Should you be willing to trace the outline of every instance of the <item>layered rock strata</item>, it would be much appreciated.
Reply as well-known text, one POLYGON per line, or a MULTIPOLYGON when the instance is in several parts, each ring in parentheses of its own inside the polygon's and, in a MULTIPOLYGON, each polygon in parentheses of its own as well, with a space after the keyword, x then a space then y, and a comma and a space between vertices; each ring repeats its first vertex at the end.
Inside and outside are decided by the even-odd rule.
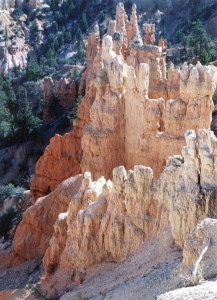
MULTIPOLYGON (((168 156, 178 153, 184 144, 184 134, 188 128, 194 129, 210 127, 212 107, 212 97, 216 84, 216 68, 212 66, 203 66, 199 63, 195 66, 184 64, 179 72, 171 67, 170 71, 176 74, 175 78, 170 75, 170 85, 173 80, 175 84, 180 77, 180 96, 174 100, 167 100, 163 98, 149 99, 149 86, 152 78, 149 64, 136 62, 131 60, 131 65, 127 64, 120 55, 116 55, 112 49, 112 40, 109 35, 103 38, 102 51, 102 62, 97 71, 96 82, 96 97, 90 112, 91 122, 83 129, 82 146, 84 151, 81 164, 83 172, 91 170, 94 180, 102 174, 107 178, 111 177, 112 169, 116 166, 122 164, 128 169, 139 163, 153 168, 155 177, 159 177, 162 171, 168 156)), ((145 49, 139 49, 141 55, 145 53, 145 49)), ((171 94, 176 95, 175 91, 171 89, 171 94)), ((130 54, 129 60, 133 58, 130 54)))
POLYGON ((165 43, 161 41, 161 46, 142 45, 138 27, 134 26, 136 21, 136 13, 134 5, 132 17, 128 20, 122 4, 118 4, 116 20, 110 23, 107 35, 103 39, 100 47, 98 27, 90 37, 87 49, 88 65, 82 81, 86 86, 86 93, 79 109, 79 117, 74 123, 73 131, 63 136, 55 136, 36 166, 36 175, 32 180, 32 192, 35 199, 46 194, 51 193, 39 199, 25 212, 14 238, 12 257, 14 263, 42 255, 45 273, 45 279, 42 285, 44 291, 50 293, 54 286, 61 292, 82 282, 89 267, 104 261, 118 261, 123 260, 149 238, 167 232, 169 240, 173 240, 177 247, 184 248, 183 268, 191 268, 208 238, 216 243, 216 234, 211 234, 216 225, 216 221, 206 221, 192 231, 198 223, 206 218, 216 218, 217 163, 217 140, 213 132, 209 131, 212 107, 212 98, 217 82, 217 74, 215 66, 202 66, 199 62, 196 66, 184 64, 180 71, 171 66, 168 79, 165 78, 165 43), (79 173, 81 169, 84 174, 70 178, 57 186, 64 179, 79 173), (62 281, 58 279, 63 275, 62 281))

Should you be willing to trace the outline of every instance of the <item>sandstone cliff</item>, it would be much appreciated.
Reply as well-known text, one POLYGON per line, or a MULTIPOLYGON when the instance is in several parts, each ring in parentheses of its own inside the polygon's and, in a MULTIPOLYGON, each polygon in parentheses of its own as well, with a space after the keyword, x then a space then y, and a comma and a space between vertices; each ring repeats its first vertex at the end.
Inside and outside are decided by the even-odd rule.
POLYGON ((99 32, 97 27, 96 31, 90 35, 87 50, 88 63, 87 68, 81 80, 80 89, 83 89, 86 85, 86 92, 78 111, 78 118, 73 121, 73 128, 72 132, 68 133, 63 136, 55 135, 50 144, 46 149, 44 155, 41 157, 36 165, 36 176, 31 179, 31 191, 35 200, 40 197, 55 189, 59 183, 60 183, 64 180, 81 172, 80 164, 82 157, 81 139, 83 127, 90 122, 90 118, 89 114, 90 108, 95 98, 95 90, 94 78, 97 67, 99 63, 99 54, 95 58, 99 44, 99 32))
POLYGON ((28 209, 27 209, 23 215, 22 220, 18 227, 13 241, 14 245, 12 250, 12 254, 13 264, 17 264, 30 259, 37 257, 43 256, 49 244, 49 240, 53 233, 53 225, 58 217, 60 213, 67 211, 69 203, 71 199, 72 195, 77 194, 81 184, 83 176, 79 175, 65 181, 52 193, 45 197, 41 198, 33 205, 28 209))

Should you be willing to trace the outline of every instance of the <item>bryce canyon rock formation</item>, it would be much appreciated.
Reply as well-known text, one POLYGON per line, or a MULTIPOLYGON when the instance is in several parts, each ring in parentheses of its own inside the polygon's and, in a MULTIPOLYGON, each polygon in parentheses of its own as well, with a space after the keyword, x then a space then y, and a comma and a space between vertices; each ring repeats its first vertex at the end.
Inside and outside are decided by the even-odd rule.
MULTIPOLYGON (((153 169, 156 179, 160 176, 168 156, 179 154, 181 149, 184 145, 184 134, 187 129, 210 128, 211 112, 213 107, 212 98, 217 81, 216 70, 215 66, 202 66, 199 62, 196 66, 184 64, 181 69, 176 69, 172 64, 168 72, 168 79, 166 79, 165 42, 161 41, 159 46, 151 45, 144 45, 138 29, 136 13, 136 8, 134 4, 131 18, 128 20, 123 5, 119 3, 117 7, 116 20, 109 23, 108 33, 103 39, 101 48, 99 42, 99 35, 98 28, 89 37, 87 49, 87 69, 81 81, 82 86, 86 83, 86 93, 80 108, 77 121, 71 134, 74 138, 77 131, 77 124, 83 123, 79 128, 79 136, 76 140, 77 155, 76 164, 81 164, 82 172, 90 171, 95 180, 102 175, 106 178, 111 178, 113 168, 119 165, 124 165, 128 170, 137 164, 149 166, 153 169), (85 114, 85 121, 81 120, 85 114)), ((42 156, 36 168, 36 176, 33 180, 31 188, 34 196, 39 189, 42 196, 49 187, 53 191, 53 185, 49 183, 49 171, 55 176, 55 171, 49 169, 49 160, 53 161, 54 152, 50 155, 48 151, 42 156), (46 177, 43 188, 40 183, 46 177)), ((62 171, 63 176, 56 176, 57 183, 66 178, 77 174, 78 168, 74 168, 72 159, 70 163, 71 172, 67 171, 69 166, 68 161, 65 166, 66 172, 62 171)), ((72 145, 71 152, 66 150, 64 156, 76 156, 76 152, 72 145)), ((151 25, 149 31, 153 33, 155 28, 151 25)), ((65 136, 57 138, 64 140, 65 136)), ((64 162, 61 169, 64 170, 64 162)), ((60 152, 56 147, 55 151, 60 152)))
MULTIPOLYGON (((216 206, 215 202, 217 169, 214 162, 216 158, 217 139, 211 131, 199 129, 197 136, 195 131, 187 131, 185 136, 187 146, 183 147, 181 156, 177 155, 169 158, 166 166, 159 180, 154 179, 152 168, 141 166, 135 166, 133 171, 126 171, 124 167, 118 167, 113 170, 113 179, 107 181, 102 177, 93 183, 90 173, 85 173, 83 178, 81 175, 66 180, 52 193, 40 199, 29 209, 24 214, 23 220, 16 231, 13 250, 14 256, 14 262, 24 259, 32 258, 39 254, 44 255, 45 283, 45 290, 50 289, 59 273, 67 274, 68 282, 57 283, 60 289, 68 285, 80 283, 88 268, 97 263, 104 261, 117 261, 125 259, 128 255, 134 251, 148 238, 159 234, 169 228, 168 233, 178 246, 184 249, 184 258, 183 265, 188 266, 194 262, 192 255, 197 258, 200 251, 196 242, 195 247, 195 252, 190 251, 194 248, 188 246, 188 240, 193 241, 188 235, 194 229, 198 222, 207 217, 216 218, 216 206), (30 239, 33 243, 37 242, 38 248, 30 247, 30 239), (24 231, 26 238, 21 238, 24 231), (31 252, 27 246, 31 248, 31 252)), ((201 233, 201 247, 209 235, 201 233)), ((213 237, 212 229, 207 232, 213 237)), ((216 226, 214 221, 209 224, 216 226)))
POLYGON ((187 268, 194 263, 201 248, 196 243, 193 254, 189 249, 191 239, 196 237, 202 246, 204 234, 215 241, 216 237, 211 235, 211 229, 216 226, 214 221, 204 221, 204 230, 196 227, 198 223, 206 218, 216 218, 217 163, 217 140, 213 132, 209 130, 213 105, 212 98, 217 82, 217 71, 215 66, 202 66, 199 62, 196 66, 184 64, 179 70, 172 65, 166 79, 165 49, 166 41, 161 41, 159 46, 152 45, 154 26, 146 34, 150 33, 149 42, 144 46, 137 26, 136 7, 133 6, 132 17, 128 20, 122 4, 118 4, 116 20, 109 23, 108 34, 104 36, 100 47, 98 26, 89 37, 87 51, 88 65, 81 82, 86 85, 86 93, 79 108, 78 119, 74 121, 73 131, 62 136, 56 135, 36 165, 36 175, 31 182, 31 189, 35 203, 25 212, 16 232, 13 245, 12 258, 13 263, 43 255, 45 278, 41 288, 49 292, 54 285, 62 294, 66 289, 82 282, 89 267, 100 262, 122 260, 135 250, 148 238, 167 230, 169 236, 179 248, 184 248, 183 268, 187 268), (58 274, 64 274, 64 279, 57 282, 58 274), (28 243, 37 244, 39 248, 30 247, 28 243), (76 175, 81 172, 85 175, 76 175))

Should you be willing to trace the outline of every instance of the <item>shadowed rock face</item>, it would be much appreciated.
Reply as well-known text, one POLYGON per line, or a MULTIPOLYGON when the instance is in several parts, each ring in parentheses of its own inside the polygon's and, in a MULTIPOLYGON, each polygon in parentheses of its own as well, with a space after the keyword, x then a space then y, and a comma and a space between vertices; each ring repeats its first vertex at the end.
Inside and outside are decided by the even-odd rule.
POLYGON ((69 203, 74 195, 79 191, 82 181, 82 175, 78 175, 68 179, 61 184, 56 190, 45 197, 38 199, 38 201, 28 209, 24 212, 22 220, 18 227, 13 241, 12 260, 12 264, 17 264, 26 260, 29 260, 33 258, 43 256, 45 252, 49 245, 49 240, 53 233, 53 226, 59 214, 68 210, 69 203))
POLYGON ((83 89, 86 85, 86 93, 78 110, 78 118, 73 121, 73 130, 70 132, 62 136, 56 135, 51 139, 50 144, 46 149, 44 155, 39 160, 36 165, 36 171, 35 169, 36 176, 31 181, 31 190, 34 201, 40 197, 46 195, 51 191, 52 191, 64 180, 70 177, 81 173, 80 165, 83 152, 81 145, 82 132, 85 125, 90 122, 90 108, 92 105, 95 98, 96 90, 94 80, 96 71, 100 61, 100 53, 97 54, 99 43, 99 31, 97 25, 95 28, 95 32, 89 36, 87 48, 87 68, 82 77, 79 89, 83 89))

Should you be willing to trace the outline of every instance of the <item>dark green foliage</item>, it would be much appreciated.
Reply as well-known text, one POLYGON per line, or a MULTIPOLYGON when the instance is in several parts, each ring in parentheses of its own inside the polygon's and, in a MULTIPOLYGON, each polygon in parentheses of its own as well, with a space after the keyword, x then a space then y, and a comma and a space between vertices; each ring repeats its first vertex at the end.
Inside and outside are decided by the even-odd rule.
POLYGON ((95 24, 96 21, 100 23, 104 21, 107 15, 108 16, 114 17, 115 7, 114 1, 107 0, 100 3, 94 0, 88 1, 84 0, 78 1, 66 0, 62 1, 58 0, 50 0, 50 6, 52 13, 50 26, 44 26, 44 33, 46 37, 44 44, 39 47, 38 51, 39 55, 43 56, 45 64, 51 67, 57 67, 57 64, 64 64, 66 61, 58 54, 67 49, 67 44, 76 43, 77 41, 77 54, 72 59, 68 60, 67 63, 74 64, 78 63, 82 64, 86 64, 86 57, 84 40, 88 33, 95 24))
POLYGON ((12 17, 16 20, 18 20, 22 14, 22 13, 21 9, 17 8, 13 10, 12 13, 12 17))
POLYGON ((56 64, 56 56, 54 48, 49 48, 46 55, 47 61, 48 66, 52 67, 53 66, 56 64))
POLYGON ((80 26, 81 30, 83 33, 87 33, 88 31, 88 24, 87 20, 86 13, 84 13, 83 12, 81 21, 80 26))
POLYGON ((73 78, 77 84, 78 83, 79 83, 81 76, 82 75, 77 66, 76 65, 73 71, 73 78))
POLYGON ((0 203, 5 201, 5 200, 9 198, 13 198, 18 202, 22 201, 23 197, 24 188, 18 186, 16 187, 11 183, 8 184, 3 186, 0 186, 0 203))
POLYGON ((33 22, 32 26, 31 27, 31 31, 30 31, 32 36, 36 37, 39 30, 38 26, 36 22, 33 22))
POLYGON ((0 138, 6 138, 12 141, 13 140, 26 140, 31 133, 37 128, 39 127, 41 123, 38 117, 34 115, 28 99, 26 90, 22 88, 13 87, 10 80, 4 77, 0 77, 0 138), (17 94, 13 91, 16 90, 17 94))
POLYGON ((72 111, 69 116, 70 120, 76 119, 77 117, 78 109, 81 103, 83 97, 80 95, 76 98, 76 99, 74 107, 72 111))
POLYGON ((189 58, 197 56, 199 59, 202 64, 208 64, 211 60, 216 58, 216 56, 217 52, 213 43, 210 37, 207 33, 201 21, 197 19, 197 21, 191 23, 186 33, 181 32, 179 33, 180 39, 187 50, 188 47, 188 57, 187 57, 182 58, 186 60, 189 58))
POLYGON ((40 120, 36 117, 34 116, 27 101, 25 101, 17 116, 16 120, 16 124, 17 134, 21 140, 22 139, 27 140, 28 137, 33 131, 35 129, 41 124, 40 120))
POLYGON ((8 235, 8 233, 13 227, 14 226, 18 225, 21 220, 22 216, 22 211, 17 209, 13 207, 10 207, 6 212, 0 213, 0 237, 2 237, 6 238, 8 235))
POLYGON ((216 87, 215 93, 213 95, 213 100, 215 106, 217 103, 217 89, 216 87))
POLYGON ((132 7, 133 3, 131 0, 127 0, 124 4, 125 10, 128 15, 130 15, 131 11, 132 11, 132 7))
POLYGON ((34 53, 30 53, 28 58, 28 62, 26 72, 26 81, 36 81, 42 78, 43 76, 42 68, 38 62, 36 55, 34 53))

